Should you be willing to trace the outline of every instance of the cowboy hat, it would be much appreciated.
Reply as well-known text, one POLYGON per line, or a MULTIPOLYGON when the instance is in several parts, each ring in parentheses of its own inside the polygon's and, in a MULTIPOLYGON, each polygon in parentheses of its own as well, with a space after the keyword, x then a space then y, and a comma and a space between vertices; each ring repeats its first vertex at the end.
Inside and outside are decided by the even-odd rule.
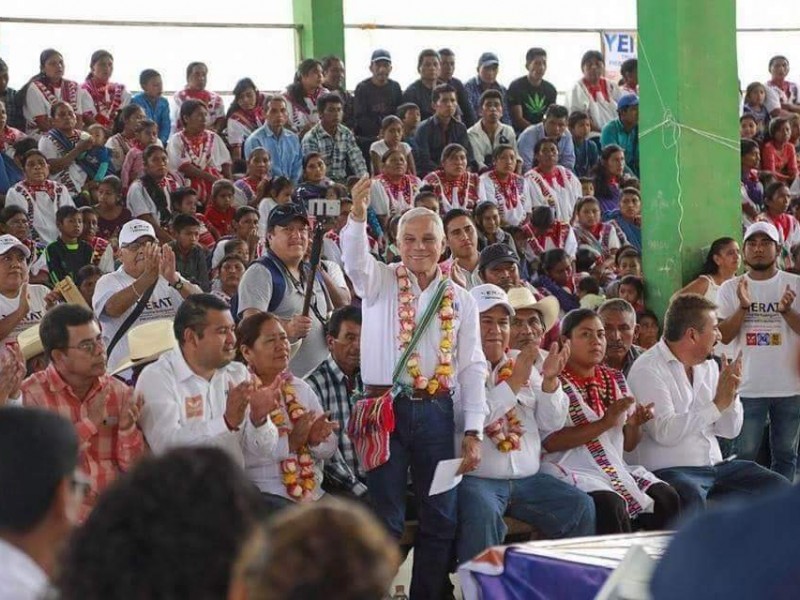
POLYGON ((173 330, 173 321, 168 319, 160 319, 141 324, 131 328, 127 336, 129 353, 109 374, 114 375, 131 368, 155 361, 161 354, 178 347, 173 330))
POLYGON ((507 294, 509 302, 515 311, 530 309, 536 310, 541 314, 545 333, 547 333, 558 322, 560 307, 558 300, 552 296, 545 297, 537 301, 531 290, 526 287, 514 287, 509 290, 507 294))
POLYGON ((43 345, 39 333, 39 323, 20 332, 17 337, 17 343, 23 356, 26 361, 44 353, 43 345))

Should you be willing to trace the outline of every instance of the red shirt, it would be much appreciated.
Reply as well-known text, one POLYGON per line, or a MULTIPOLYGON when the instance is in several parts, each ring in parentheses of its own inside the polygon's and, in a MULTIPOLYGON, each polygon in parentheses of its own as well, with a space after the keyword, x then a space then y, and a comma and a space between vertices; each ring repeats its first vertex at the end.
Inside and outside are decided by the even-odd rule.
POLYGON ((785 141, 781 148, 777 149, 773 141, 768 141, 762 147, 762 169, 774 173, 776 178, 785 183, 791 184, 798 174, 798 170, 796 152, 793 145, 785 141))
POLYGON ((197 212, 194 216, 201 222, 199 242, 206 250, 210 250, 214 248, 216 244, 216 240, 208 228, 211 223, 205 215, 197 212))
POLYGON ((220 236, 232 235, 232 224, 235 213, 235 209, 231 206, 224 212, 217 209, 212 201, 210 201, 206 209, 205 216, 207 220, 217 231, 220 236))

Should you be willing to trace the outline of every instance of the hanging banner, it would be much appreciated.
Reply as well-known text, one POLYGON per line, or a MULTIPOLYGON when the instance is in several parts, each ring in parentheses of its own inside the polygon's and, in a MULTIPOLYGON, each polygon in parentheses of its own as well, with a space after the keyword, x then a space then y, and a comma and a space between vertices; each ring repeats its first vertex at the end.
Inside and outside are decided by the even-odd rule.
POLYGON ((602 49, 605 60, 605 77, 618 84, 621 78, 620 72, 620 68, 623 62, 631 58, 636 58, 636 31, 602 31, 601 35, 602 49))

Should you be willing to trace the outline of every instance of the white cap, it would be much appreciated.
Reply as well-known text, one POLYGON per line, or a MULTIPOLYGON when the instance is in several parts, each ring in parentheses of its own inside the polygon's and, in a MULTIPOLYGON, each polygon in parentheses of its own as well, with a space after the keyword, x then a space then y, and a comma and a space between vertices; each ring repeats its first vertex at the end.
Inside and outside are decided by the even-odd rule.
POLYGON ((118 239, 121 247, 134 242, 143 236, 148 236, 156 240, 156 236, 155 231, 151 224, 143 220, 135 219, 124 224, 120 231, 118 239))
POLYGON ((0 255, 4 254, 10 250, 16 248, 22 251, 26 259, 30 258, 31 254, 29 248, 20 242, 19 239, 12 235, 8 234, 0 235, 0 255))
POLYGON ((780 236, 776 227, 770 223, 763 221, 758 221, 749 226, 746 231, 743 239, 745 241, 757 233, 761 233, 767 235, 773 242, 780 244, 780 236))
POLYGON ((493 284, 482 284, 471 289, 470 293, 476 300, 479 313, 485 312, 498 305, 502 305, 508 312, 512 316, 516 313, 508 300, 507 294, 499 287, 493 284))

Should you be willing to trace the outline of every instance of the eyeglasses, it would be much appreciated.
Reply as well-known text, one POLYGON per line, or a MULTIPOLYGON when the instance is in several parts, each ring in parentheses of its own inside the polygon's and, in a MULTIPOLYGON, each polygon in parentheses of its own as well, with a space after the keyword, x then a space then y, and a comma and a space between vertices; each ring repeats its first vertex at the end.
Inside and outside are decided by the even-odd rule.
POLYGON ((66 348, 79 350, 89 355, 94 355, 99 353, 95 351, 99 348, 101 352, 105 351, 105 344, 101 336, 93 340, 86 340, 74 346, 66 346, 66 348))

